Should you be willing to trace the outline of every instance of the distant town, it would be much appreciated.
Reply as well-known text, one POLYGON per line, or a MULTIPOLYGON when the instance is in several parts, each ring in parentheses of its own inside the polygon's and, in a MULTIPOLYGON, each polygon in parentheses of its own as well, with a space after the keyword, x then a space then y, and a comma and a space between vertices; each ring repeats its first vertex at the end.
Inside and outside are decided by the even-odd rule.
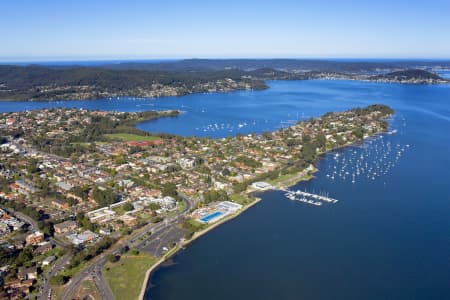
POLYGON ((240 90, 259 90, 267 88, 266 80, 299 80, 322 79, 337 79, 410 84, 446 84, 450 81, 441 77, 436 72, 450 69, 449 62, 393 62, 389 63, 292 60, 184 60, 167 63, 152 64, 140 63, 128 63, 91 67, 69 66, 56 68, 33 65, 28 66, 0 65, 0 100, 23 100, 38 101, 83 99, 88 100, 122 97, 156 97, 179 96, 196 93, 225 92, 240 90))
POLYGON ((134 113, 95 111, 80 109, 48 109, 0 114, 0 220, 1 298, 17 299, 30 298, 71 298, 81 294, 86 284, 87 275, 92 276, 99 297, 111 295, 119 299, 122 292, 114 280, 114 270, 121 267, 117 261, 125 262, 127 257, 147 256, 152 264, 179 249, 201 232, 240 213, 257 201, 252 192, 271 186, 282 187, 310 178, 315 170, 314 163, 324 152, 358 142, 388 129, 387 118, 393 114, 392 108, 382 105, 373 105, 342 112, 330 112, 318 118, 298 122, 277 131, 215 139, 148 134, 133 127, 139 122, 164 117, 176 117, 177 111, 150 111, 134 113))

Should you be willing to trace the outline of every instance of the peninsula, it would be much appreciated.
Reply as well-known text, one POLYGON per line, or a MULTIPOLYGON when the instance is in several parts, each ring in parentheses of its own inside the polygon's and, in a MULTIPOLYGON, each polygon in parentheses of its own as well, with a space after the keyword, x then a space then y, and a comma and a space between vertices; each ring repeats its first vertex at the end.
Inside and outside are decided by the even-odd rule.
POLYGON ((0 203, 4 216, 1 220, 2 260, 7 269, 2 292, 19 297, 30 295, 42 298, 53 293, 65 299, 90 289, 90 295, 122 299, 125 292, 128 299, 136 299, 144 279, 146 270, 177 251, 192 239, 243 211, 257 201, 248 194, 254 182, 268 181, 275 185, 293 183, 310 177, 317 159, 325 152, 354 143, 387 130, 388 126, 386 120, 394 111, 385 105, 372 105, 336 113, 330 112, 321 117, 300 122, 276 131, 217 139, 186 137, 163 134, 149 134, 133 127, 137 122, 156 118, 177 116, 177 111, 149 111, 137 113, 94 111, 79 109, 48 109, 0 114, 0 149, 2 156, 0 167, 0 203), (6 220, 17 220, 17 226, 6 220), (130 275, 118 277, 117 272, 130 275))

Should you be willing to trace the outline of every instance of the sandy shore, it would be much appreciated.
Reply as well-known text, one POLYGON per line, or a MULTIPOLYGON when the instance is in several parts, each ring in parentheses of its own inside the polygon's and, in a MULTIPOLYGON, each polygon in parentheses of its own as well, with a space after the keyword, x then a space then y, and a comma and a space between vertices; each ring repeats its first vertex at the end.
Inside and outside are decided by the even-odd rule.
POLYGON ((220 220, 204 229, 200 231, 195 233, 189 240, 184 241, 177 247, 172 249, 159 260, 154 264, 147 270, 143 284, 139 295, 139 299, 142 300, 144 299, 145 292, 148 282, 153 271, 157 269, 162 263, 175 254, 181 249, 195 240, 204 235, 215 228, 228 221, 238 216, 248 209, 256 204, 261 201, 261 198, 256 198, 253 202, 245 206, 238 211, 220 220))

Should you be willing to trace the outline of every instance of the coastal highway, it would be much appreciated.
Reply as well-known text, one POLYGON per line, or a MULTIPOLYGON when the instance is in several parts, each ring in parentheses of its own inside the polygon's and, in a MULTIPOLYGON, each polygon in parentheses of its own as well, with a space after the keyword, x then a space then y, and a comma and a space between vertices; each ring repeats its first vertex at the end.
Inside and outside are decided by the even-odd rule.
POLYGON ((43 277, 43 284, 40 288, 37 295, 37 299, 43 300, 48 299, 48 297, 50 289, 50 285, 49 281, 52 276, 56 275, 58 271, 62 270, 63 268, 69 260, 71 255, 67 254, 57 260, 51 268, 48 273, 46 273, 43 277))
POLYGON ((181 194, 180 195, 187 204, 183 212, 171 218, 166 219, 157 226, 152 229, 150 237, 149 235, 130 241, 130 246, 140 251, 142 251, 154 256, 158 257, 162 255, 166 252, 164 248, 170 248, 174 244, 180 241, 185 235, 185 231, 180 227, 184 219, 184 214, 190 210, 195 205, 195 201, 185 195, 181 194))
MULTIPOLYGON (((49 279, 60 271, 70 259, 70 255, 66 254, 57 260, 56 261, 51 268, 48 273, 44 274, 42 284, 38 291, 37 298, 43 300, 48 299, 48 295, 50 290, 50 284, 49 279)), ((14 210, 10 208, 7 209, 18 218, 29 225, 28 229, 31 231, 38 230, 38 225, 36 221, 30 217, 20 212, 14 210)), ((49 241, 58 246, 63 248, 69 245, 67 242, 63 242, 57 238, 50 237, 49 241)))
POLYGON ((152 232, 152 236, 137 244, 132 246, 136 249, 142 252, 145 252, 153 256, 159 257, 163 255, 167 251, 166 247, 169 248, 176 243, 178 243, 185 236, 186 232, 178 226, 181 222, 172 224, 174 225, 169 227, 162 230, 152 232))
POLYGON ((111 253, 115 254, 119 254, 122 247, 126 245, 134 247, 137 241, 141 245, 141 238, 151 232, 151 235, 146 239, 147 243, 162 237, 161 234, 167 231, 171 231, 172 227, 180 223, 183 219, 184 215, 186 215, 194 205, 195 201, 184 195, 180 195, 186 203, 186 207, 175 216, 164 220, 162 222, 154 224, 149 224, 134 232, 122 242, 118 242, 109 249, 99 256, 93 259, 89 266, 81 271, 71 279, 61 295, 61 299, 72 299, 81 282, 88 276, 92 276, 95 284, 102 298, 107 300, 114 299, 112 292, 102 274, 102 268, 106 261, 106 255, 111 253))
POLYGON ((103 264, 101 265, 97 265, 96 269, 95 267, 92 274, 91 272, 91 274, 92 278, 97 289, 102 299, 114 299, 114 296, 110 287, 106 281, 103 275, 102 270, 103 264))
POLYGON ((103 299, 114 299, 114 298, 110 289, 103 278, 102 271, 101 272, 102 267, 106 261, 106 255, 102 255, 98 257, 97 256, 97 260, 86 268, 81 271, 74 277, 70 281, 68 285, 64 290, 60 298, 66 300, 72 299, 76 296, 76 292, 80 284, 86 279, 90 277, 92 278, 97 288, 99 293, 103 299))

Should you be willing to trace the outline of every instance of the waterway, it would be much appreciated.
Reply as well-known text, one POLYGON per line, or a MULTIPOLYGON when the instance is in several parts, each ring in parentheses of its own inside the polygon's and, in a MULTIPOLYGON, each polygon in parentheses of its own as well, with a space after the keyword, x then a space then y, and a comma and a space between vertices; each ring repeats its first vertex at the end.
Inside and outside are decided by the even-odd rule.
POLYGON ((178 117, 142 123, 137 127, 149 131, 201 136, 222 137, 238 133, 261 132, 285 126, 294 121, 320 115, 329 111, 335 111, 376 103, 388 104, 397 111, 390 126, 398 132, 354 147, 339 150, 338 159, 333 152, 318 162, 319 171, 314 180, 298 184, 293 189, 328 192, 330 196, 339 200, 337 204, 318 207, 286 199, 283 193, 274 191, 261 194, 262 201, 238 217, 207 234, 176 255, 169 264, 158 269, 151 278, 145 299, 419 299, 450 299, 450 85, 404 85, 336 80, 317 80, 313 81, 269 81, 270 89, 262 91, 241 91, 224 94, 204 94, 154 99, 121 98, 112 100, 53 102, 0 102, 0 111, 13 111, 61 106, 126 111, 137 111, 151 109, 179 109, 185 112, 178 117), (326 176, 345 166, 346 170, 340 174, 356 172, 349 160, 367 165, 372 174, 381 167, 384 171, 374 176, 359 176, 352 183, 352 176, 326 176))
MULTIPOLYGON (((391 125, 398 133, 339 151, 337 160, 334 153, 325 156, 318 164, 319 171, 315 179, 292 188, 318 192, 323 191, 340 200, 337 204, 318 207, 288 200, 281 192, 271 191, 261 195, 262 201, 239 217, 212 231, 175 256, 168 265, 158 269, 151 278, 145 299, 413 299, 450 299, 450 158, 450 86, 421 86, 334 81, 297 82, 272 83, 273 89, 260 94, 279 95, 279 105, 271 103, 259 113, 264 117, 287 111, 282 108, 293 104, 290 112, 303 111, 308 115, 318 115, 327 110, 337 110, 347 107, 378 102, 390 105, 397 111, 391 125), (358 160, 377 171, 376 160, 383 159, 378 164, 383 173, 378 176, 359 176, 352 183, 352 176, 330 179, 333 170, 342 168, 344 158, 358 160)), ((254 93, 233 99, 238 102, 256 98, 263 102, 268 99, 254 93)))

